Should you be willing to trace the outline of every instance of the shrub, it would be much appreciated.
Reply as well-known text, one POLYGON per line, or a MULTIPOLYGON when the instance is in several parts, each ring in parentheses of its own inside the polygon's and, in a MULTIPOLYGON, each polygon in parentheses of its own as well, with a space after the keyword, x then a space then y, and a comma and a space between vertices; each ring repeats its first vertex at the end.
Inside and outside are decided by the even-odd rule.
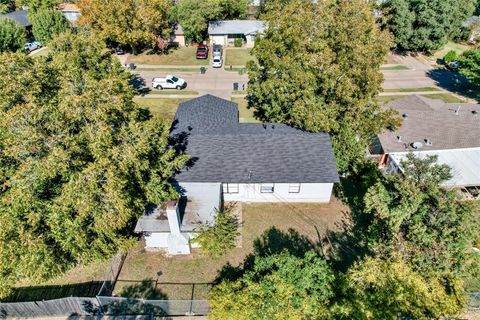
POLYGON ((22 49, 26 41, 26 33, 24 28, 20 24, 15 21, 11 19, 7 18, 8 19, 0 19, 0 52, 11 51, 11 52, 16 51, 22 49))
POLYGON ((236 218, 232 213, 232 207, 230 207, 223 210, 224 211, 216 210, 213 224, 208 225, 200 228, 198 236, 191 241, 200 245, 204 253, 212 257, 219 257, 235 247, 235 243, 238 232, 238 222, 236 218))
POLYGON ((449 63, 456 60, 457 59, 457 55, 456 51, 452 50, 451 50, 444 56, 443 61, 444 59, 444 63, 448 64, 449 63))
POLYGON ((242 38, 235 38, 234 41, 234 46, 237 47, 242 47, 243 43, 243 42, 242 38))

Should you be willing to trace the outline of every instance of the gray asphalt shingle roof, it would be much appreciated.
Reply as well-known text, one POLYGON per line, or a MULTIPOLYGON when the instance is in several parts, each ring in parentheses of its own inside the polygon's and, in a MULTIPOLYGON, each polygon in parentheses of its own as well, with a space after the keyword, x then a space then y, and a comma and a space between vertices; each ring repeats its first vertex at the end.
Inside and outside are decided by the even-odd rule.
POLYGON ((387 131, 379 135, 379 139, 383 148, 385 153, 410 151, 414 150, 411 146, 412 143, 419 142, 423 144, 422 150, 441 150, 480 147, 480 106, 475 104, 455 103, 445 103, 440 100, 434 100, 414 95, 393 101, 386 106, 396 110, 402 115, 405 115, 402 125, 397 131, 387 131), (425 139, 430 140, 432 145, 427 145, 425 139), (460 111, 456 115, 456 110, 460 111), (398 136, 402 138, 398 141, 398 136))
POLYGON ((192 165, 185 168, 174 177, 180 182, 280 183, 329 183, 338 182, 338 175, 329 135, 324 133, 311 133, 280 124, 248 124, 238 123, 238 110, 237 105, 229 101, 207 95, 187 102, 181 105, 177 111, 176 120, 180 124, 172 132, 173 136, 181 132, 182 127, 187 134, 185 152, 192 157, 192 165))
POLYGON ((246 35, 255 34, 259 33, 260 34, 264 33, 264 22, 257 20, 220 20, 218 21, 213 21, 209 22, 208 31, 208 35, 219 35, 238 34, 242 34, 246 35))
POLYGON ((26 10, 17 10, 19 11, 14 11, 9 13, 0 15, 0 19, 4 18, 8 18, 14 20, 20 24, 21 26, 26 27, 31 26, 31 24, 29 20, 28 19, 28 11, 26 10))

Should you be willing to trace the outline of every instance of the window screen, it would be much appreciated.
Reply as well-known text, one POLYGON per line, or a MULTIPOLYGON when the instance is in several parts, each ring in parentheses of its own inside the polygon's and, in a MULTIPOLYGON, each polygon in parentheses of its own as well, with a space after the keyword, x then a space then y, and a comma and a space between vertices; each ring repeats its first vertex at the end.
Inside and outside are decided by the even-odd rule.
POLYGON ((289 188, 288 192, 291 193, 299 193, 300 191, 300 185, 302 184, 298 183, 291 183, 290 185, 289 183, 289 188))
POLYGON ((233 183, 224 183, 223 186, 223 192, 226 193, 239 193, 239 184, 233 183))
POLYGON ((274 191, 274 184, 272 183, 263 183, 265 184, 261 184, 261 193, 273 193, 274 191))

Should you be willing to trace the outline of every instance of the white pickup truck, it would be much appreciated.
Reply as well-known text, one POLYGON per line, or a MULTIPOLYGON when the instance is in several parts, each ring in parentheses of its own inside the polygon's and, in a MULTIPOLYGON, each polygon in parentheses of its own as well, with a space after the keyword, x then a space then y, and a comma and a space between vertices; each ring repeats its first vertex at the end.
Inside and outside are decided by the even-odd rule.
POLYGON ((169 75, 164 78, 153 78, 152 81, 152 87, 159 90, 168 89, 175 89, 180 90, 186 88, 187 84, 187 83, 184 79, 176 77, 172 75, 169 75))

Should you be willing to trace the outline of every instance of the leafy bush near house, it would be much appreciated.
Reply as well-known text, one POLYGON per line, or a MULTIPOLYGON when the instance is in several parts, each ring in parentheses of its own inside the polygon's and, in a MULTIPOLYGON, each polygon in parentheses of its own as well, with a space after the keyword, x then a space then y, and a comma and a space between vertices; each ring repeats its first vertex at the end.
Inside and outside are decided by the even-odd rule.
POLYGON ((46 44, 52 40, 52 38, 61 33, 66 31, 70 29, 70 24, 60 11, 50 9, 43 9, 33 14, 30 19, 32 24, 32 30, 36 40, 40 41, 42 44, 46 44))
POLYGON ((457 55, 456 51, 452 50, 450 50, 444 57, 443 59, 444 63, 448 64, 449 63, 455 61, 457 59, 457 55))
POLYGON ((235 38, 234 41, 234 46, 237 47, 242 47, 243 43, 242 38, 235 38))
POLYGON ((0 19, 0 52, 9 52, 7 51, 13 52, 22 49, 26 41, 26 33, 24 28, 19 24, 15 21, 7 18, 8 19, 0 19))
POLYGON ((208 225, 201 228, 199 234, 192 242, 199 244, 206 255, 213 257, 219 257, 235 247, 235 243, 238 232, 238 221, 232 213, 232 207, 230 207, 223 210, 224 211, 216 210, 213 224, 208 225))

